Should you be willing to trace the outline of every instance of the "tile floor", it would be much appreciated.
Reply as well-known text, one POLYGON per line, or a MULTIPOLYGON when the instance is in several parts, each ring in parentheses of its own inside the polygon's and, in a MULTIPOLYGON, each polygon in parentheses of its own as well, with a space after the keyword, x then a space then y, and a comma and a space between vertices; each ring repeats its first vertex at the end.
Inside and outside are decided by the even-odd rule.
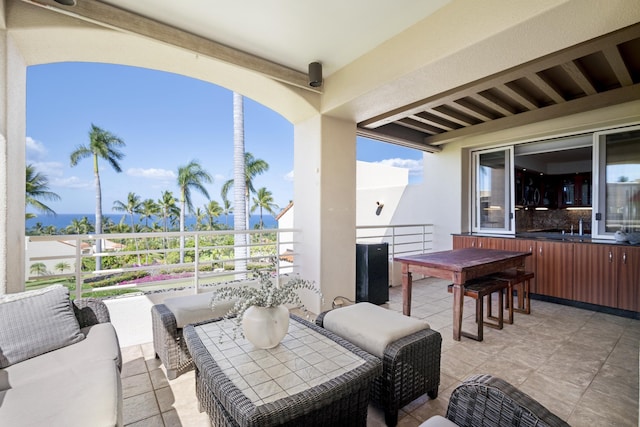
MULTIPOLYGON (((573 426, 639 426, 639 386, 640 321, 533 300, 531 315, 515 314, 515 322, 501 330, 485 328, 484 342, 477 342, 464 338, 459 342, 452 340, 452 296, 446 292, 446 283, 437 279, 429 278, 414 282, 412 316, 426 319, 443 337, 440 393, 437 399, 431 401, 426 395, 402 408, 398 426, 417 426, 432 415, 445 413, 449 396, 459 381, 474 373, 486 373, 498 376, 517 386, 573 426)), ((172 381, 166 379, 164 368, 154 356, 153 346, 150 342, 122 348, 124 362, 122 377, 124 398, 124 424, 131 427, 172 426, 196 427, 210 425, 206 414, 199 412, 194 390, 193 370, 172 381)), ((465 301, 463 329, 473 331, 474 302, 465 301)), ((370 406, 368 426, 384 426, 384 417, 380 409, 370 406)), ((391 288, 388 308, 401 312, 401 288, 391 288)))

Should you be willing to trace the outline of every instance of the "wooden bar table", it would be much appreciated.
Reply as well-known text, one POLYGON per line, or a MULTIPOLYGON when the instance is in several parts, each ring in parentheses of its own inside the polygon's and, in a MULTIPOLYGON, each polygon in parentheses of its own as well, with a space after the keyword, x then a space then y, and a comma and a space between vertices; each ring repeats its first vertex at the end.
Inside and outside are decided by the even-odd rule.
POLYGON ((402 264, 403 315, 411 316, 411 308, 412 272, 450 280, 453 284, 453 336, 455 340, 460 341, 463 312, 463 305, 464 285, 466 281, 512 268, 524 269, 525 258, 532 254, 528 252, 520 252, 475 248, 462 248, 453 250, 408 256, 395 257, 394 260, 402 264))

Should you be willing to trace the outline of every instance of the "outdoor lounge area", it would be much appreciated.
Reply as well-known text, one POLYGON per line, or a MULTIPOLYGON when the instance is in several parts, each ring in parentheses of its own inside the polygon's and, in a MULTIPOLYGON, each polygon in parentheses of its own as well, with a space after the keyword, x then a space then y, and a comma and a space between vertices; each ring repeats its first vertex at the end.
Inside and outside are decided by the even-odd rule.
MULTIPOLYGON (((465 339, 454 341, 452 337, 452 295, 447 292, 447 282, 440 279, 427 278, 414 281, 412 316, 427 320, 431 327, 443 336, 439 396, 433 401, 426 394, 400 409, 398 426, 417 426, 432 416, 445 414, 452 390, 467 377, 477 374, 487 374, 503 379, 538 401, 559 417, 573 426, 597 426, 601 425, 638 426, 638 406, 640 321, 536 300, 531 300, 531 315, 515 313, 513 325, 506 324, 502 330, 487 329, 482 342, 465 339)), ((208 416, 198 411, 193 370, 168 381, 164 368, 154 353, 149 319, 144 318, 147 314, 134 309, 140 315, 137 324, 149 324, 148 330, 119 329, 120 317, 130 315, 127 304, 137 305, 138 310, 143 302, 134 300, 141 297, 131 297, 128 304, 125 299, 106 301, 120 336, 123 359, 122 379, 124 400, 124 424, 130 426, 210 426, 208 416)), ((383 306, 397 312, 402 312, 402 296, 400 286, 390 288, 390 302, 383 306)), ((385 426, 383 410, 369 404, 367 426, 385 426)), ((474 301, 465 301, 463 328, 474 328, 474 301)))

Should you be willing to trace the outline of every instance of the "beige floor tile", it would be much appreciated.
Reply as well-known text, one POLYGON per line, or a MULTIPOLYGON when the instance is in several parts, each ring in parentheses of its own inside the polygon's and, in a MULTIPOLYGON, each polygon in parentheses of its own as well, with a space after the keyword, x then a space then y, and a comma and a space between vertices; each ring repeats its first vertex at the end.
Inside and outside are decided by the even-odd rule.
POLYGON ((165 425, 161 415, 159 414, 153 416, 127 425, 126 427, 164 427, 165 425))
POLYGON ((163 388, 168 386, 169 384, 165 371, 159 368, 150 371, 149 374, 154 389, 158 389, 163 388))
POLYGON ((123 378, 122 379, 123 396, 126 400, 126 398, 134 396, 153 391, 152 383, 147 372, 140 374, 123 378))
POLYGON ((143 357, 142 348, 138 345, 132 345, 134 346, 130 346, 121 348, 122 357, 123 359, 123 363, 125 363, 138 358, 143 357))
POLYGON ((142 374, 147 372, 147 367, 145 361, 141 356, 123 363, 121 374, 121 377, 124 378, 131 376, 142 374))
POLYGON ((172 388, 168 386, 163 388, 157 389, 155 391, 156 396, 160 411, 165 412, 175 409, 175 397, 172 388))
POLYGON ((638 425, 638 402, 636 397, 635 401, 622 395, 613 394, 613 395, 590 389, 587 390, 577 406, 574 413, 576 415, 584 411, 590 411, 610 420, 616 425, 634 427, 638 425))
POLYGON ((125 425, 151 417, 160 413, 153 390, 146 393, 130 397, 124 399, 123 408, 123 417, 125 425))

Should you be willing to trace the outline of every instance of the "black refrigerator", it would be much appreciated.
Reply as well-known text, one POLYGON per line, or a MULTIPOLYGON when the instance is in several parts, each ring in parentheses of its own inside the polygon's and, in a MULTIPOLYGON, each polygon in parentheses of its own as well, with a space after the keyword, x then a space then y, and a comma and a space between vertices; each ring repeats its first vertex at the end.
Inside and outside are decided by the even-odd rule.
POLYGON ((383 304, 389 300, 389 276, 388 253, 388 243, 382 243, 378 244, 356 244, 356 302, 368 302, 379 305, 383 304))

